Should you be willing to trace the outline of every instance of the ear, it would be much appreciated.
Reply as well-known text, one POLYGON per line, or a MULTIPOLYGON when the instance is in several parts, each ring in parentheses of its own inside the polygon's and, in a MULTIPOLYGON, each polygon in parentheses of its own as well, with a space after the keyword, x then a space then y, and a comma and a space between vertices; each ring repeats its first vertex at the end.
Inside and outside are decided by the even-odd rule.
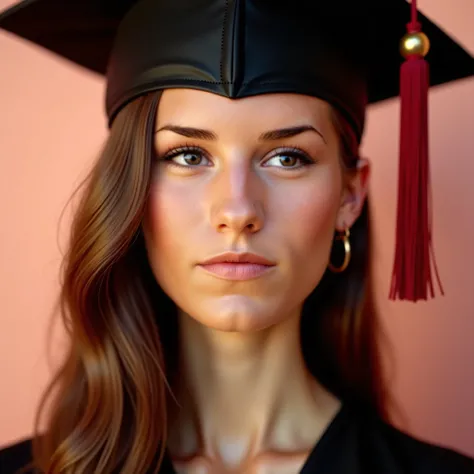
POLYGON ((341 204, 336 221, 336 229, 339 231, 344 231, 352 226, 361 213, 368 191, 370 172, 370 162, 366 159, 359 159, 356 169, 352 170, 345 174, 344 178, 344 184, 341 199, 341 204))

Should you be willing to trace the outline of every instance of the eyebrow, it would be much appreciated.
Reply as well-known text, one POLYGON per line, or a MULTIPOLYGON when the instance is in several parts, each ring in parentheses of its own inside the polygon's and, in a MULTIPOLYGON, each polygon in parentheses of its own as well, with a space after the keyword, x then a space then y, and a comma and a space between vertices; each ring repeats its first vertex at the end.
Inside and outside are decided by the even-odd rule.
MULTIPOLYGON (((259 141, 274 141, 285 138, 293 137, 308 131, 316 132, 323 140, 326 144, 326 140, 321 132, 311 125, 300 125, 279 129, 273 130, 262 133, 259 137, 259 141)), ((163 131, 171 131, 186 137, 191 138, 213 141, 218 139, 217 135, 212 131, 203 129, 189 127, 185 127, 169 124, 163 126, 154 133, 157 133, 163 131)))

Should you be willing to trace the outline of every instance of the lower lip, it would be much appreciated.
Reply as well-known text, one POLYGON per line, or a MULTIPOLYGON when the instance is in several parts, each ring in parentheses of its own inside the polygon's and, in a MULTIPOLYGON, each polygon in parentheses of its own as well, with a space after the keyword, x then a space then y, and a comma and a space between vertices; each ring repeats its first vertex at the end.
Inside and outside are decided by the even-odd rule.
POLYGON ((198 265, 208 272, 225 279, 232 280, 247 280, 259 277, 263 275, 275 266, 250 263, 214 263, 216 264, 198 265))

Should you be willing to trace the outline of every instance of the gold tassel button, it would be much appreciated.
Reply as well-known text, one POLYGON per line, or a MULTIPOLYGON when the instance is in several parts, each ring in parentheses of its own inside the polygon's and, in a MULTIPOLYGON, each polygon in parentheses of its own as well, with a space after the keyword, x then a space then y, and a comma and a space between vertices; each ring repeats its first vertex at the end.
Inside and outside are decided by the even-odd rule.
POLYGON ((400 43, 400 50, 403 57, 407 58, 407 57, 416 55, 418 56, 425 57, 430 49, 430 42, 428 37, 422 32, 407 33, 402 39, 400 43))

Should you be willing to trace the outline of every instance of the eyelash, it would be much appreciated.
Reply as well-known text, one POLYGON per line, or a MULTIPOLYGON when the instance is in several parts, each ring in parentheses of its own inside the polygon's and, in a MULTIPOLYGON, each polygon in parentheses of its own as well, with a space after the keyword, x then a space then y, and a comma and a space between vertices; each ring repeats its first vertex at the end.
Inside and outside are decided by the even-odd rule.
MULTIPOLYGON (((200 166, 198 165, 183 165, 173 162, 172 159, 184 153, 196 153, 206 157, 206 153, 199 147, 193 145, 185 144, 183 146, 170 148, 158 160, 165 162, 169 165, 183 169, 188 169, 200 166)), ((289 146, 280 150, 268 159, 271 159, 277 156, 284 155, 296 158, 302 163, 300 166, 288 168, 283 166, 280 168, 289 171, 296 170, 309 165, 315 164, 315 161, 309 157, 307 153, 298 146, 289 146)))

